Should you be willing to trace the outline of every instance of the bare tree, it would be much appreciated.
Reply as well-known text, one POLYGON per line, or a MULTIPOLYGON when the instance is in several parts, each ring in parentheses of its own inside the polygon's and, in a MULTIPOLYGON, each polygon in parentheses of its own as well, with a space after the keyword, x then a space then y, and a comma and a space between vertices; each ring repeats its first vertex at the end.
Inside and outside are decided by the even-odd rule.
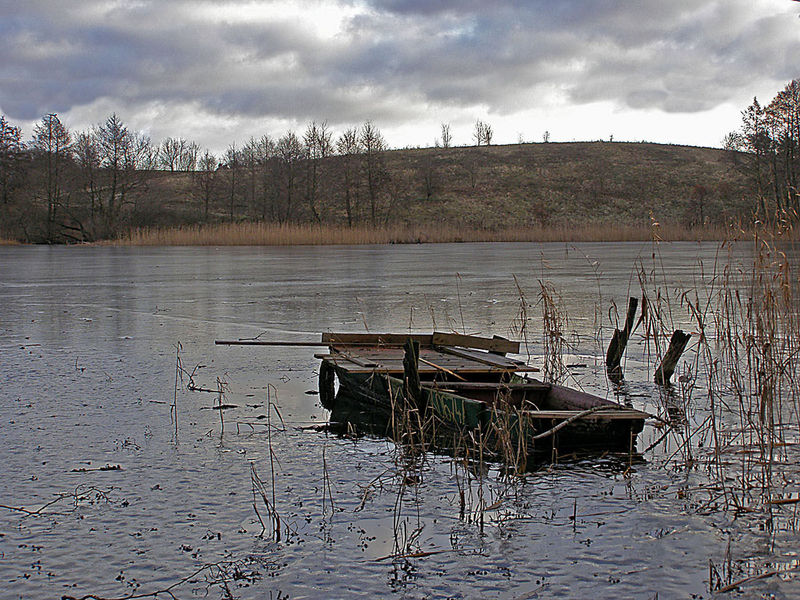
POLYGON ((383 163, 383 154, 388 147, 382 134, 370 120, 361 127, 359 139, 363 152, 363 165, 367 188, 367 192, 370 204, 370 210, 371 222, 373 226, 378 226, 378 217, 380 197, 383 191, 384 184, 388 176, 383 163))
POLYGON ((450 148, 452 141, 452 137, 449 123, 441 123, 441 144, 443 148, 450 148))
POLYGON ((722 149, 729 151, 740 151, 744 145, 744 141, 741 135, 737 131, 727 133, 723 138, 722 143, 722 149))
POLYGON ((100 165, 99 145, 94 131, 88 131, 78 134, 73 149, 77 164, 83 193, 89 200, 90 210, 90 223, 91 231, 95 232, 97 227, 96 218, 101 209, 100 189, 98 180, 100 165))
POLYGON ((200 149, 199 145, 195 142, 186 142, 178 160, 178 167, 181 171, 190 172, 195 170, 197 166, 199 157, 200 149))
POLYGON ((493 129, 488 123, 484 123, 484 129, 483 133, 484 139, 484 145, 488 146, 491 145, 493 136, 493 129))
POLYGON ((103 214, 106 234, 111 235, 116 233, 123 206, 129 201, 130 192, 143 181, 142 172, 155 166, 154 153, 148 137, 138 132, 131 132, 116 114, 112 115, 94 131, 97 143, 99 160, 107 181, 103 187, 105 193, 101 195, 100 209, 103 214))
POLYGON ((276 208, 277 196, 277 186, 274 185, 275 178, 274 174, 275 160, 275 142, 265 133, 258 141, 257 150, 257 156, 260 173, 260 187, 261 217, 262 221, 267 219, 268 208, 271 208, 271 219, 277 220, 276 208))
POLYGON ((69 131, 54 112, 43 117, 41 121, 34 127, 33 138, 31 142, 31 148, 44 164, 44 176, 41 181, 44 188, 43 194, 47 207, 46 230, 45 238, 49 242, 55 242, 55 228, 58 212, 62 204, 62 196, 64 183, 63 179, 66 168, 71 156, 72 139, 69 131))
POLYGON ((439 176, 435 161, 435 156, 428 154, 423 157, 416 170, 421 174, 422 182, 422 186, 426 200, 430 200, 434 194, 438 191, 439 185, 439 176))
POLYGON ((295 132, 289 131, 279 139, 276 145, 276 155, 278 159, 280 167, 280 171, 285 195, 284 209, 283 214, 280 218, 281 222, 288 222, 292 220, 294 215, 294 195, 296 183, 298 162, 303 158, 303 147, 295 132))
POLYGON ((208 222, 209 218, 211 201, 216 192, 218 180, 218 171, 219 163, 216 157, 207 149, 198 161, 197 169, 194 173, 194 184, 203 206, 203 221, 208 222))
POLYGON ((6 206, 10 204, 14 193, 21 183, 23 172, 21 168, 22 155, 24 148, 22 141, 22 132, 20 128, 12 125, 7 121, 4 115, 0 115, 0 204, 6 206))
POLYGON ((246 178, 246 203, 250 212, 254 217, 257 213, 256 200, 258 183, 260 182, 260 170, 258 162, 259 149, 257 140, 251 136, 243 148, 241 153, 243 166, 246 178))
POLYGON ((357 168, 359 157, 362 151, 358 130, 354 127, 343 132, 336 144, 338 153, 342 156, 343 166, 342 170, 345 208, 348 224, 350 228, 358 218, 360 212, 358 188, 357 168))
POLYGON ((172 172, 176 170, 180 169, 180 160, 186 146, 186 141, 180 138, 167 137, 160 145, 158 151, 158 163, 164 168, 172 172))
POLYGON ((547 130, 546 129, 542 136, 542 139, 544 143, 549 143, 550 137, 550 132, 547 130))
POLYGON ((492 127, 487 123, 478 119, 474 125, 473 136, 477 146, 486 145, 491 145, 493 134, 492 127))
POLYGON ((228 175, 229 220, 233 222, 234 218, 235 208, 238 191, 238 176, 241 165, 241 154, 236 148, 236 144, 232 143, 226 150, 223 159, 228 175))
POLYGON ((319 125, 314 120, 307 126, 303 139, 306 161, 306 201, 313 217, 318 223, 322 220, 317 204, 318 183, 322 161, 332 153, 332 134, 325 121, 319 125))

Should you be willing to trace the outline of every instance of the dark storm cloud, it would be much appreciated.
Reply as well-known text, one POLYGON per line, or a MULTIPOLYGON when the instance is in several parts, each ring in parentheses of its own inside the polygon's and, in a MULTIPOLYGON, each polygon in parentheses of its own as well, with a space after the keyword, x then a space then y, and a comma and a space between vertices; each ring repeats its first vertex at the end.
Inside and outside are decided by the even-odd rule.
POLYGON ((134 111, 148 103, 196 105, 209 112, 233 117, 302 120, 326 118, 341 123, 373 118, 389 123, 412 119, 425 107, 471 108, 479 105, 496 114, 510 114, 539 102, 543 93, 557 91, 565 102, 586 103, 607 100, 626 108, 686 112, 709 109, 759 82, 781 82, 798 76, 795 57, 800 54, 797 19, 781 0, 655 1, 486 2, 475 0, 374 0, 364 3, 342 0, 346 16, 336 35, 322 35, 310 24, 326 5, 321 0, 302 3, 301 18, 286 18, 277 4, 259 18, 237 18, 237 8, 251 10, 260 3, 246 2, 220 10, 220 2, 176 0, 170 2, 94 0, 62 2, 0 0, 0 108, 13 119, 32 120, 49 111, 65 112, 103 99, 134 111))

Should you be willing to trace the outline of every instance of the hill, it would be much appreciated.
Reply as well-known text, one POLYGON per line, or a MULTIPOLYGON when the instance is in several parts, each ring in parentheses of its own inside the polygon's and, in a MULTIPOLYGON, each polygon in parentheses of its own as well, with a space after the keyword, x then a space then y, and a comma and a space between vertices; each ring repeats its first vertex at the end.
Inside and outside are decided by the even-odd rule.
POLYGON ((746 179, 736 169, 729 152, 713 149, 638 143, 558 143, 403 151, 392 155, 392 164, 408 175, 433 168, 436 185, 428 202, 408 203, 402 217, 408 220, 439 218, 472 226, 500 227, 511 222, 522 224, 576 224, 597 223, 648 224, 651 216, 664 222, 698 224, 710 220, 717 223, 751 209, 746 179))
POLYGON ((126 174, 127 187, 112 220, 103 204, 110 188, 108 173, 95 174, 90 187, 76 166, 64 186, 69 205, 56 208, 58 222, 44 233, 48 207, 36 194, 36 175, 29 176, 30 200, 18 201, 16 212, 8 211, 0 229, 0 236, 25 241, 63 241, 110 238, 138 227, 167 227, 213 223, 253 221, 269 223, 411 227, 435 224, 459 228, 498 230, 504 228, 602 225, 647 226, 653 218, 664 224, 687 226, 724 224, 753 213, 755 195, 742 168, 748 155, 716 149, 644 143, 576 142, 393 150, 371 155, 332 156, 312 161, 296 155, 290 159, 276 155, 258 164, 244 156, 211 172, 140 171, 126 174))
MULTIPOLYGON (((377 205, 379 223, 413 225, 435 221, 451 225, 494 229, 510 226, 599 223, 648 224, 651 216, 665 223, 695 225, 707 222, 718 224, 753 211, 753 192, 740 169, 742 155, 718 149, 639 143, 575 142, 472 147, 409 149, 389 151, 382 155, 383 179, 377 205)), ((153 175, 149 194, 159 208, 144 225, 198 221, 197 201, 192 201, 192 180, 188 174, 153 175)), ((319 168, 315 207, 321 221, 336 224, 346 223, 344 157, 326 158, 319 168)), ((358 167, 359 182, 352 194, 354 221, 370 223, 371 218, 363 166, 358 167)), ((296 189, 298 221, 307 222, 315 220, 306 198, 307 192, 302 180, 296 189)), ((258 193, 254 194, 253 205, 248 207, 246 188, 237 200, 233 217, 258 216, 258 193)), ((220 221, 230 217, 222 189, 217 191, 214 202, 213 220, 220 221)), ((243 187, 247 188, 247 171, 241 177, 243 187)))

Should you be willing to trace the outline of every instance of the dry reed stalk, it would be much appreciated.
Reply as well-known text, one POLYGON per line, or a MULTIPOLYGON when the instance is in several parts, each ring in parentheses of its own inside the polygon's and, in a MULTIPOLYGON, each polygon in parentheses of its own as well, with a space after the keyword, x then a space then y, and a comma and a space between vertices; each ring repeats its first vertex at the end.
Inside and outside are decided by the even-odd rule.
MULTIPOLYGON (((434 226, 393 225, 382 227, 300 224, 277 224, 258 222, 241 222, 204 225, 189 225, 173 228, 142 228, 129 231, 118 238, 100 243, 116 245, 177 246, 308 245, 348 245, 402 243, 496 242, 530 242, 647 241, 653 239, 653 228, 646 225, 573 225, 567 224, 548 226, 511 227, 500 229, 469 228, 459 224, 445 224, 434 226)), ((726 239, 730 228, 715 226, 691 229, 676 225, 661 225, 658 229, 659 241, 716 241, 726 239)))
POLYGON ((179 384, 182 386, 183 382, 183 375, 184 371, 180 355, 182 348, 181 342, 177 342, 176 347, 176 369, 174 387, 174 395, 173 402, 170 408, 170 416, 171 422, 174 426, 174 438, 177 443, 178 436, 178 409, 177 400, 179 384))
MULTIPOLYGON (((707 273, 702 266, 698 284, 678 296, 691 321, 697 341, 694 347, 694 364, 685 368, 680 380, 680 398, 671 387, 665 391, 666 410, 682 417, 673 431, 677 447, 665 460, 669 463, 680 456, 679 468, 690 469, 701 460, 709 477, 708 500, 699 510, 720 509, 760 513, 768 524, 773 522, 773 499, 797 473, 788 450, 800 434, 800 414, 796 392, 800 367, 800 332, 798 320, 798 300, 794 292, 798 285, 791 260, 794 236, 791 230, 792 218, 782 218, 783 233, 777 234, 774 229, 756 227, 752 233, 752 257, 748 262, 739 258, 735 237, 721 245, 711 270, 707 273), (679 399, 683 406, 673 406, 679 399)), ((672 313, 669 295, 652 282, 661 278, 655 269, 648 272, 639 267, 640 285, 648 300, 645 321, 646 338, 656 340, 667 330, 672 313)))
POLYGON ((333 500, 331 484, 326 455, 326 445, 323 444, 322 456, 323 466, 323 475, 322 498, 322 511, 323 519, 326 514, 326 496, 330 503, 331 511, 331 515, 333 515, 335 508, 333 500))
POLYGON ((516 275, 512 275, 518 296, 518 307, 516 316, 513 319, 509 328, 512 338, 521 340, 527 356, 527 361, 530 362, 531 358, 531 354, 528 337, 528 325, 529 319, 527 310, 529 305, 524 291, 516 275))
MULTIPOLYGON (((272 428, 271 416, 274 409, 281 423, 283 431, 285 428, 285 424, 281 415, 273 400, 273 391, 277 394, 273 385, 269 383, 266 390, 267 402, 267 433, 270 468, 270 487, 269 491, 255 469, 255 463, 251 462, 251 483, 253 498, 252 504, 257 517, 262 527, 261 536, 266 530, 266 525, 258 509, 257 498, 260 498, 272 523, 272 533, 274 541, 281 542, 281 518, 277 510, 276 495, 275 456, 272 440, 272 428)), ((291 535, 287 524, 287 535, 291 535)))
POLYGON ((271 530, 273 534, 273 538, 275 542, 281 542, 281 519, 276 509, 274 491, 274 481, 272 492, 272 502, 270 502, 268 492, 255 467, 255 463, 251 462, 250 465, 251 476, 252 506, 261 525, 262 529, 259 535, 263 535, 266 530, 266 525, 259 511, 257 499, 260 498, 265 508, 273 526, 271 530))
POLYGON ((542 309, 543 342, 544 352, 543 377, 546 381, 558 383, 564 380, 568 372, 563 360, 563 354, 567 345, 565 335, 569 325, 568 315, 563 306, 563 300, 556 291, 552 283, 539 280, 540 291, 539 296, 539 303, 542 309))
POLYGON ((394 452, 395 478, 397 490, 393 507, 393 543, 392 558, 399 559, 415 553, 414 548, 424 527, 421 514, 420 486, 423 480, 424 466, 429 445, 426 434, 430 432, 433 420, 432 415, 424 415, 415 405, 414 406, 400 389, 395 395, 389 385, 391 408, 391 433, 394 444, 394 452), (409 518, 404 512, 406 492, 408 488, 412 489, 413 504, 416 509, 416 525, 409 530, 409 518))
POLYGON ((226 385, 226 383, 219 377, 216 378, 217 390, 217 399, 216 397, 217 404, 216 408, 219 414, 220 422, 221 426, 220 431, 220 437, 222 437, 224 433, 224 416, 223 401, 226 385))

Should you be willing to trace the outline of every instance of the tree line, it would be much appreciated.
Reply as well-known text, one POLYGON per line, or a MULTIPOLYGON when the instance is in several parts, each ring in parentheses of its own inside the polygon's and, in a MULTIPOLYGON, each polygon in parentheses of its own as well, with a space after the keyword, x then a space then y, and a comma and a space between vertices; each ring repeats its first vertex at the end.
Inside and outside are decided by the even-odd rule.
MULTIPOLYGON (((433 200, 440 192, 444 177, 451 181, 456 171, 468 183, 467 194, 476 196, 477 176, 489 167, 481 147, 492 145, 493 129, 487 122, 476 120, 471 138, 476 148, 454 154, 459 160, 448 168, 439 155, 423 152, 407 160, 388 161, 388 143, 371 120, 336 135, 325 122, 311 121, 302 132, 288 131, 280 137, 265 135, 229 145, 219 156, 184 138, 168 138, 155 145, 144 133, 132 129, 115 113, 87 131, 71 131, 54 112, 41 117, 26 140, 21 129, 0 115, 0 236, 31 242, 62 243, 112 238, 134 227, 223 222, 256 221, 281 224, 306 223, 381 227, 402 219, 402 209, 433 200)), ((797 184, 800 162, 800 80, 793 80, 765 107, 756 100, 742 114, 742 128, 725 136, 724 143, 737 167, 748 177, 757 193, 758 211, 768 216, 776 209, 800 210, 797 184)), ((703 207, 714 191, 701 181, 688 192, 688 204, 698 223, 706 223, 703 207)), ((454 146, 450 125, 444 122, 434 146, 446 149, 454 146)), ((537 170, 532 153, 527 166, 537 170)), ((535 193, 527 188, 520 195, 535 193)))
MULTIPOLYGON (((370 120, 336 136, 326 123, 310 122, 301 134, 291 131, 276 139, 266 134, 240 145, 233 143, 219 156, 189 140, 169 137, 155 146, 147 136, 128 127, 115 113, 88 131, 72 132, 56 114, 45 115, 34 127, 30 140, 24 140, 22 131, 0 114, 0 233, 26 241, 54 243, 110 238, 132 227, 163 224, 158 217, 158 180, 167 173, 183 172, 189 187, 182 191, 186 205, 194 207, 185 222, 262 221, 280 224, 302 222, 381 226, 390 223, 394 204, 403 184, 386 169, 385 156, 389 146, 380 130, 370 120)), ((442 144, 448 148, 452 139, 447 125, 442 125, 442 144)), ((481 123, 482 143, 490 144, 491 134, 485 135, 486 125, 481 123)))
POLYGON ((762 105, 757 98, 742 113, 742 121, 739 129, 726 135, 723 144, 724 149, 742 151, 743 155, 736 155, 739 159, 738 164, 751 180, 758 196, 758 207, 762 219, 770 219, 773 214, 790 212, 796 215, 800 212, 800 190, 797 185, 800 174, 800 80, 796 79, 787 84, 767 105, 762 105))

